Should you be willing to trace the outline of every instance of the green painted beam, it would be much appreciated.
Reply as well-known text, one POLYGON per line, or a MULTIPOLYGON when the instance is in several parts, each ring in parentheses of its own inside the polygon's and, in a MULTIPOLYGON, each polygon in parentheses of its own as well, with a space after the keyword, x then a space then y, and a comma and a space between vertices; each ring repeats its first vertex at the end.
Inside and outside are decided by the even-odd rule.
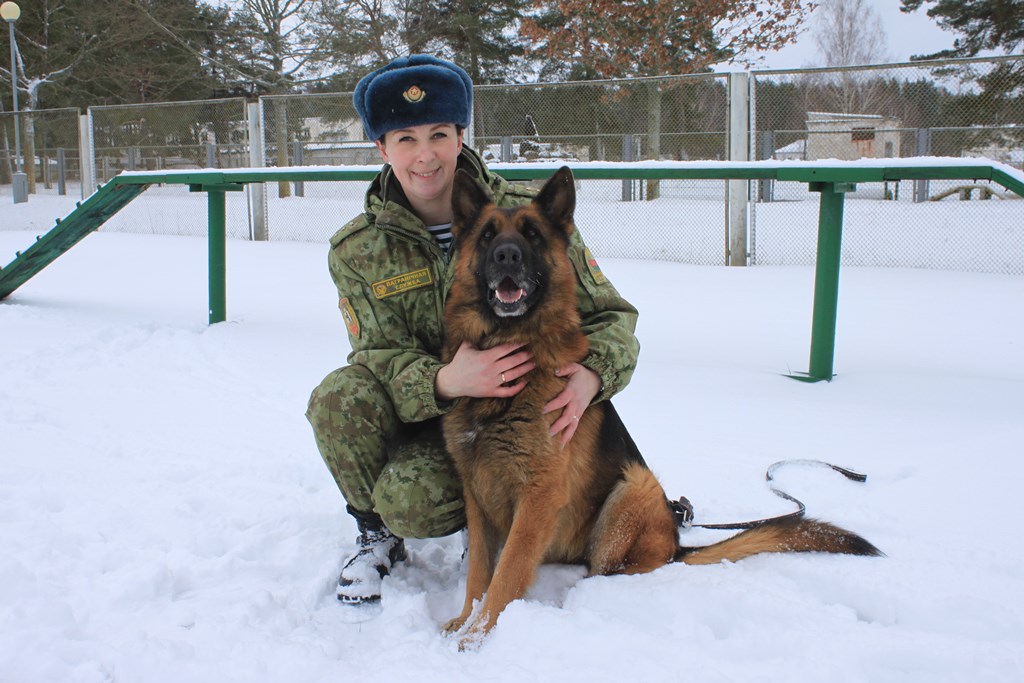
POLYGON ((991 179, 1007 189, 1014 192, 1020 197, 1024 197, 1024 182, 1016 178, 1000 169, 992 169, 992 174, 991 179))

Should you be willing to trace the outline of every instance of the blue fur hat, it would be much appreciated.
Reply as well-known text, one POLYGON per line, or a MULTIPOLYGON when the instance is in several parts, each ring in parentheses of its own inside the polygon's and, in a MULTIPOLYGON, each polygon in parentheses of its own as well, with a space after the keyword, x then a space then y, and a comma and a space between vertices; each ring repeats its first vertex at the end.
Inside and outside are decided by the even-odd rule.
POLYGON ((354 90, 354 105, 361 119, 368 139, 377 140, 391 130, 432 123, 452 123, 465 128, 469 126, 472 103, 472 82, 465 70, 455 64, 422 53, 400 58, 362 78, 354 90))

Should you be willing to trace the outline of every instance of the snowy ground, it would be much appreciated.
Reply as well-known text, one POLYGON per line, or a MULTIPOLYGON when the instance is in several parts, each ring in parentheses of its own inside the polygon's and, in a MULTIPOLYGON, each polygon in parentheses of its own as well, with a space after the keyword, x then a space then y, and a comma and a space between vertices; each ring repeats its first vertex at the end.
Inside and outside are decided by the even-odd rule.
MULTIPOLYGON (((347 343, 321 244, 229 242, 228 323, 206 326, 206 241, 189 237, 94 234, 0 305, 0 681, 8 682, 539 681, 1019 681, 1024 665, 1024 549, 1018 527, 1024 431, 1024 277, 894 269, 843 268, 834 382, 809 386, 781 375, 807 369, 813 272, 810 267, 723 268, 605 259, 602 268, 640 311, 641 364, 633 382, 615 403, 669 494, 690 496, 702 521, 732 521, 788 511, 762 484, 765 467, 782 458, 822 458, 867 472, 863 486, 820 469, 783 469, 777 480, 818 515, 861 532, 889 555, 884 559, 805 555, 763 557, 712 567, 669 566, 647 576, 583 579, 578 567, 547 567, 526 600, 512 604, 480 651, 460 654, 438 628, 461 607, 464 578, 459 537, 412 542, 411 561, 388 578, 379 615, 338 605, 332 585, 356 534, 303 419, 306 398, 322 376, 345 361, 347 343)), ((35 232, 0 231, 0 265, 31 243, 35 232)), ((703 543, 713 536, 693 531, 687 541, 703 543)))

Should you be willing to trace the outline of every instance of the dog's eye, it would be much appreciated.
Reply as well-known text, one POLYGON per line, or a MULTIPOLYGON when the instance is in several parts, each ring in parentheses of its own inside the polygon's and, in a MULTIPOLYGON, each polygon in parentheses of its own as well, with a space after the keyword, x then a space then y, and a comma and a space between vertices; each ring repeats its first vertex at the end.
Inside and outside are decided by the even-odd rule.
POLYGON ((495 230, 493 224, 488 224, 481 233, 480 238, 481 242, 487 242, 491 240, 495 235, 495 230))
POLYGON ((537 242, 542 241, 543 238, 541 230, 531 221, 524 221, 521 228, 521 233, 525 239, 531 242, 537 242))

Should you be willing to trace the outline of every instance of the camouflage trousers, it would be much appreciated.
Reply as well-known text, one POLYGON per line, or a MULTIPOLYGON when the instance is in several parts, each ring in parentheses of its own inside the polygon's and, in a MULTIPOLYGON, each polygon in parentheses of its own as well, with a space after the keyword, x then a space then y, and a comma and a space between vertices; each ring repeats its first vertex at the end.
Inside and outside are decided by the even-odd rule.
POLYGON ((364 366, 350 365, 331 372, 311 394, 306 415, 312 426, 319 451, 348 504, 358 512, 376 512, 393 533, 404 538, 425 538, 445 536, 462 529, 465 523, 461 484, 444 446, 439 418, 413 424, 402 423, 397 416, 389 395, 375 377, 364 366))

